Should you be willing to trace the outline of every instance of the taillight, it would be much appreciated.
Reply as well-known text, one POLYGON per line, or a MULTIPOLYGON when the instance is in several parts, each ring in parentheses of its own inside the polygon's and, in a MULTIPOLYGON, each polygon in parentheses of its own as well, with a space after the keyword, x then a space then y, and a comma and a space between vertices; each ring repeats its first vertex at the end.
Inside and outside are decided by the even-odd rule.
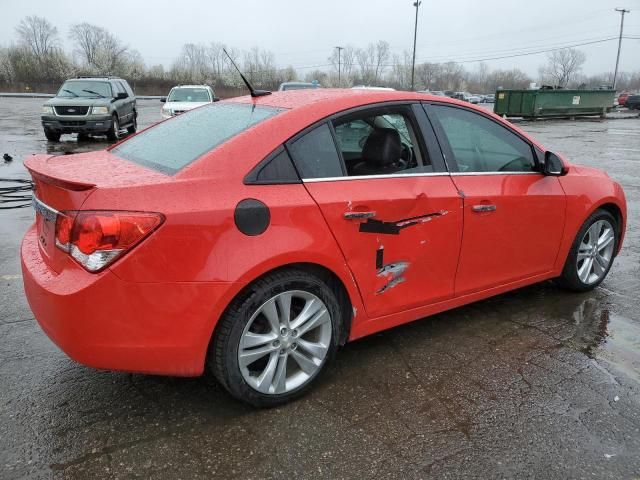
POLYGON ((163 223, 164 218, 161 214, 155 213, 119 211, 81 211, 77 212, 63 212, 58 215, 56 222, 56 247, 68 253, 86 269, 91 272, 96 272, 104 268, 137 244, 163 223))

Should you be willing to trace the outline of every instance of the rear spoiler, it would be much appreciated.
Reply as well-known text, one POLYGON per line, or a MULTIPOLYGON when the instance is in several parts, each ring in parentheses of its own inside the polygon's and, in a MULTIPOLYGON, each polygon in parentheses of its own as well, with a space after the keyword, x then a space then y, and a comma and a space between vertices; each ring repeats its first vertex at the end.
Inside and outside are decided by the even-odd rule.
POLYGON ((47 160, 55 156, 52 155, 34 155, 24 160, 24 165, 35 180, 39 180, 45 183, 72 191, 84 191, 96 187, 96 184, 55 176, 47 171, 48 170, 47 160))

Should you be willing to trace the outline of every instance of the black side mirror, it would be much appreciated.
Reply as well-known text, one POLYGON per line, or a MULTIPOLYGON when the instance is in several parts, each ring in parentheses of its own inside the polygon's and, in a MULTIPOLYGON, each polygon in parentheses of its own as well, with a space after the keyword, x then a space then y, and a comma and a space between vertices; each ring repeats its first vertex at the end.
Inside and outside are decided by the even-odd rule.
POLYGON ((558 155, 548 150, 545 154, 545 160, 543 174, 551 176, 561 176, 566 174, 566 169, 562 161, 558 155))
POLYGON ((125 92, 118 92, 115 98, 118 100, 124 99, 128 98, 128 94, 125 92))
POLYGON ((217 102, 221 100, 220 99, 219 97, 215 97, 214 95, 213 100, 213 102, 217 102))
POLYGON ((167 97, 161 97, 160 100, 161 103, 165 103, 167 99, 167 97))

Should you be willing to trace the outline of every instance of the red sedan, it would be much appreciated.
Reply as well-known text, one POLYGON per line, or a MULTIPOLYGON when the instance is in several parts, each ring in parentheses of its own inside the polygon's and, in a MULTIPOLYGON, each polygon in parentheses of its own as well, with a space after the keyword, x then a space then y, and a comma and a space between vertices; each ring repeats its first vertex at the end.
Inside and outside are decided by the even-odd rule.
POLYGON ((300 395, 319 377, 341 344, 379 331, 550 278, 572 291, 586 291, 602 282, 622 244, 626 223, 624 190, 600 170, 570 164, 509 123, 483 109, 451 99, 404 92, 318 89, 239 98, 207 105, 154 126, 104 151, 65 156, 35 155, 24 161, 35 182, 36 221, 23 240, 22 263, 27 300, 45 333, 74 360, 96 368, 185 376, 211 371, 233 396, 257 406, 276 405, 300 395))

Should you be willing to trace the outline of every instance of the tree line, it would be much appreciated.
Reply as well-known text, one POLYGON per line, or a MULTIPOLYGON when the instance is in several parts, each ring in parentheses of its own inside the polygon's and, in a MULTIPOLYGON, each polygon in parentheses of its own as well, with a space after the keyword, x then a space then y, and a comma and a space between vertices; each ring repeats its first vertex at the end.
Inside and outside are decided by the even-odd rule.
MULTIPOLYGON (((389 43, 383 40, 360 47, 349 45, 332 51, 325 64, 312 68, 278 67, 274 53, 258 47, 243 51, 220 42, 204 44, 186 43, 168 68, 161 64, 147 65, 139 52, 124 43, 105 28, 84 22, 72 25, 66 33, 72 49, 66 52, 62 46, 62 37, 57 28, 44 18, 35 15, 23 18, 15 30, 17 40, 14 44, 0 48, 0 87, 15 90, 15 86, 52 91, 67 77, 82 75, 117 75, 127 79, 139 93, 159 94, 178 83, 206 83, 215 87, 222 95, 237 93, 243 86, 224 49, 257 88, 275 89, 284 81, 315 80, 324 86, 376 85, 408 90, 411 86, 411 56, 408 51, 398 54, 391 51, 389 43)), ((572 48, 549 52, 535 79, 520 69, 491 69, 483 62, 471 71, 454 61, 438 63, 422 62, 415 65, 415 90, 464 90, 481 93, 493 92, 498 88, 526 88, 533 82, 563 87, 596 86, 611 84, 611 73, 587 77, 580 72, 586 58, 583 52, 572 48)), ((619 74, 618 89, 640 89, 640 72, 619 74)))

